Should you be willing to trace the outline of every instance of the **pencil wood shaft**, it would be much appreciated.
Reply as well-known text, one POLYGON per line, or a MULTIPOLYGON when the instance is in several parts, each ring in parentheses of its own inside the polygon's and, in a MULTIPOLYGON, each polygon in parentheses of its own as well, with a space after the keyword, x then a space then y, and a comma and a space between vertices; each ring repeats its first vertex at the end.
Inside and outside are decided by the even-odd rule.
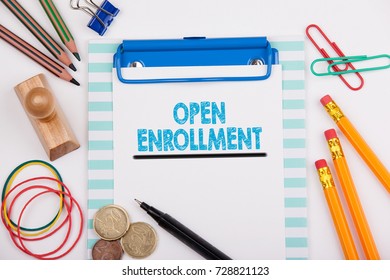
POLYGON ((376 260, 380 259, 380 257, 373 237, 357 192, 347 162, 340 140, 337 135, 336 131, 334 129, 325 130, 325 136, 328 142, 328 145, 333 161, 347 204, 362 246, 366 258, 376 260))
POLYGON ((349 120, 348 118, 344 117, 337 124, 340 129, 355 149, 363 159, 372 171, 389 193, 390 191, 390 173, 376 155, 356 129, 349 120))
POLYGON ((52 0, 39 0, 42 6, 50 20, 57 33, 61 40, 71 53, 73 53, 79 61, 78 51, 72 35, 55 5, 54 4, 52 0))
POLYGON ((324 189, 324 192, 328 205, 335 227, 337 233, 346 259, 349 260, 355 260, 359 259, 358 255, 347 221, 341 205, 341 202, 336 190, 336 188, 331 188, 327 189, 324 189))
POLYGON ((337 192, 335 184, 332 175, 328 166, 325 160, 318 160, 316 164, 318 174, 328 206, 343 252, 346 259, 351 260, 355 260, 359 259, 359 258, 354 242, 345 214, 343 210, 341 202, 337 192))
POLYGON ((344 157, 333 160, 334 162, 335 168, 339 178, 343 191, 345 197, 356 229, 366 258, 372 260, 379 260, 380 258, 377 248, 368 223, 362 206, 354 185, 347 163, 344 157))
POLYGON ((325 95, 321 100, 321 102, 329 114, 354 148, 359 154, 368 166, 385 188, 390 193, 390 173, 376 155, 356 129, 329 95, 325 95))
POLYGON ((26 55, 49 71, 56 76, 66 81, 74 83, 74 78, 67 72, 65 68, 50 58, 34 47, 0 24, 0 37, 5 41, 26 55))
POLYGON ((1 0, 5 5, 30 31, 47 49, 54 57, 66 65, 74 69, 74 66, 69 58, 62 48, 58 44, 35 20, 16 0, 1 0))

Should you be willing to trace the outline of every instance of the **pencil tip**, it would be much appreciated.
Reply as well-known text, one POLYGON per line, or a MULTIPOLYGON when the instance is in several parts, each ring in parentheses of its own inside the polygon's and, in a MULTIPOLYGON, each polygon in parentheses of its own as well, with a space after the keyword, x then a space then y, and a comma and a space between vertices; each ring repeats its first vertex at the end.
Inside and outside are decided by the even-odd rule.
POLYGON ((78 52, 74 52, 73 54, 79 62, 80 60, 81 62, 81 60, 80 56, 78 52))
POLYGON ((78 86, 80 86, 80 83, 76 80, 73 78, 69 81, 72 83, 78 86))
POLYGON ((73 71, 77 71, 76 67, 71 63, 69 66, 69 68, 73 70, 73 71))

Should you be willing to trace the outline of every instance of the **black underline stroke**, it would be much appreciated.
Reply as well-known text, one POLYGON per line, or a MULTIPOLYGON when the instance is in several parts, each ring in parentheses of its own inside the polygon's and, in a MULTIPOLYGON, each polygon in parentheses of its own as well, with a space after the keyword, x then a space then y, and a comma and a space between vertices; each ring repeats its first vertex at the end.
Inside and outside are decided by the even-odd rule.
POLYGON ((261 153, 225 153, 203 154, 169 154, 139 155, 135 155, 134 154, 133 159, 137 160, 156 159, 192 159, 213 158, 246 158, 263 157, 267 157, 267 153, 263 152, 261 153))

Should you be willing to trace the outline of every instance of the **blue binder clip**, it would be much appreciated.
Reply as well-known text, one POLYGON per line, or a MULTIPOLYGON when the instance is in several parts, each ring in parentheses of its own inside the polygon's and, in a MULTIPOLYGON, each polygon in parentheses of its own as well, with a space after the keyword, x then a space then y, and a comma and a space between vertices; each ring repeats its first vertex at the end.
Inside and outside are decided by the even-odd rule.
POLYGON ((81 10, 92 16, 90 21, 87 26, 96 32, 101 36, 103 36, 107 29, 110 25, 119 12, 120 10, 113 5, 108 1, 104 0, 100 6, 99 6, 91 0, 84 0, 90 6, 96 8, 96 13, 90 7, 86 6, 81 6, 79 0, 73 1, 71 0, 70 3, 71 7, 76 10, 81 10))
POLYGON ((183 39, 139 40, 124 40, 118 47, 117 51, 114 56, 114 67, 116 68, 118 78, 121 82, 131 84, 158 83, 199 82, 234 81, 256 81, 268 79, 271 74, 273 64, 279 64, 277 49, 271 47, 270 42, 265 37, 223 38, 187 37, 183 39), (138 64, 143 67, 164 67, 175 66, 179 67, 192 66, 211 66, 234 65, 266 65, 267 69, 265 75, 247 76, 213 77, 187 78, 167 78, 145 79, 128 79, 123 77, 121 69, 127 67, 134 67, 138 64))

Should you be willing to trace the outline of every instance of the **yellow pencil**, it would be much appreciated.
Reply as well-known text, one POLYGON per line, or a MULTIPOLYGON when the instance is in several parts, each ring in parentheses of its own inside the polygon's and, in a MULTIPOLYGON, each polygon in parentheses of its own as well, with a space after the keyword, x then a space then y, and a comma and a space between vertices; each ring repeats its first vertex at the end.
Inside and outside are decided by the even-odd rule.
POLYGON ((328 142, 328 146, 331 153, 334 165, 347 203, 351 215, 357 232, 366 258, 370 260, 379 260, 380 258, 377 248, 368 223, 365 216, 364 211, 356 190, 354 184, 340 141, 335 130, 334 129, 325 130, 325 136, 328 142))
POLYGON ((320 99, 322 104, 325 107, 328 113, 332 118, 351 144, 363 159, 388 192, 390 192, 390 174, 389 172, 363 138, 349 120, 343 113, 338 106, 329 95, 327 95, 320 99))
POLYGON ((344 255, 346 260, 355 260, 359 259, 352 235, 350 230, 342 207, 341 202, 336 189, 330 170, 327 164, 326 160, 322 159, 315 162, 318 174, 326 199, 333 221, 344 255))

